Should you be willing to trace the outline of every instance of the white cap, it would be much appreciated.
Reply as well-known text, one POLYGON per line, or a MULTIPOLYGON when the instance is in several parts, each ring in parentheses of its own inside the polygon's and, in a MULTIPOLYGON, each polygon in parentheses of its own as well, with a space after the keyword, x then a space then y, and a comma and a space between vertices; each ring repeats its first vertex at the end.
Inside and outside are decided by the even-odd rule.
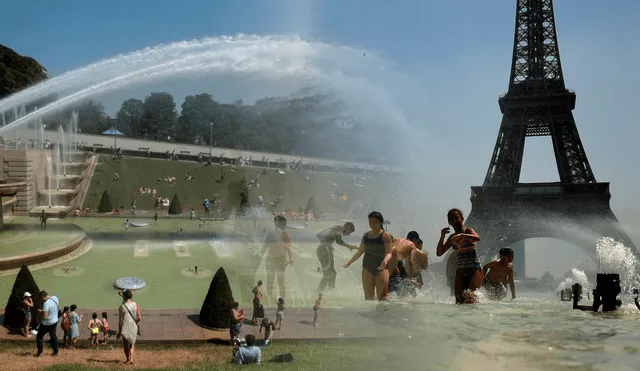
POLYGON ((31 297, 32 296, 29 292, 25 292, 24 295, 26 297, 31 297))

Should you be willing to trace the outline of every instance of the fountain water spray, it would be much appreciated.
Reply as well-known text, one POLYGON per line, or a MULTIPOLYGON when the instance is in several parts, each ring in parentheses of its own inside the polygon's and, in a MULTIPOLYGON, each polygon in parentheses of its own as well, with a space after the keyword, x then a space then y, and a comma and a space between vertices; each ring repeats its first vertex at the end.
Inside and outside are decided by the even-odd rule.
POLYGON ((42 121, 42 118, 38 118, 37 121, 37 123, 38 129, 40 133, 41 144, 41 148, 43 151, 45 147, 44 132, 44 125, 42 121))
POLYGON ((74 110, 72 113, 70 124, 71 128, 70 132, 73 137, 73 152, 77 151, 77 140, 78 126, 79 118, 78 111, 74 110))
POLYGON ((46 156, 46 170, 48 182, 48 187, 47 191, 48 195, 48 207, 50 208, 52 207, 51 198, 51 193, 53 172, 52 159, 51 157, 48 153, 46 156))
MULTIPOLYGON (((182 76, 215 76, 224 75, 254 84, 270 91, 246 90, 255 92, 255 99, 271 94, 284 95, 302 91, 306 94, 336 93, 355 119, 382 128, 393 122, 395 128, 408 128, 408 122, 416 122, 424 119, 407 119, 403 106, 421 96, 418 85, 396 73, 374 54, 348 47, 305 41, 297 37, 263 36, 241 36, 235 37, 223 37, 170 44, 147 49, 96 63, 45 81, 0 101, 0 111, 31 101, 54 92, 61 98, 0 129, 0 134, 20 126, 27 120, 49 114, 92 97, 137 84, 182 76), (393 92, 403 91, 402 98, 393 92)), ((372 136, 380 137, 375 130, 370 130, 372 136)), ((399 130, 394 130, 392 134, 400 136, 399 130)))
POLYGON ((599 273, 616 273, 620 274, 620 279, 623 293, 630 295, 633 288, 638 287, 638 259, 631 249, 609 237, 604 237, 599 239, 596 249, 596 254, 599 273))
MULTIPOLYGON (((64 157, 67 152, 67 149, 65 135, 64 130, 62 126, 59 127, 60 139, 59 145, 60 149, 60 156, 61 162, 57 163, 58 168, 61 164, 63 171, 63 176, 66 176, 66 166, 65 159, 64 157)), ((58 172, 59 173, 59 169, 58 172)))
MULTIPOLYGON (((61 153, 60 155, 61 149, 59 143, 54 150, 55 154, 54 160, 55 158, 56 176, 56 188, 59 192, 60 188, 60 175, 61 159, 60 161, 61 153)), ((51 191, 48 193, 51 194, 51 191)))

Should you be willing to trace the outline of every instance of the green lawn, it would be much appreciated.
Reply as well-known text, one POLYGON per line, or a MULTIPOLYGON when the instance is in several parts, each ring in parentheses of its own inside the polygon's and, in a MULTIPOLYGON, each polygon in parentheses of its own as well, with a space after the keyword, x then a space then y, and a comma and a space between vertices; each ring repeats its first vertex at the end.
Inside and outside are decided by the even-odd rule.
MULTIPOLYGON (((229 198, 227 189, 230 182, 241 180, 244 176, 248 181, 256 179, 256 174, 263 169, 243 167, 234 172, 229 165, 225 167, 225 179, 223 183, 219 183, 221 166, 215 165, 209 167, 192 162, 183 162, 138 158, 129 158, 117 159, 111 156, 100 155, 84 205, 96 211, 104 190, 108 191, 114 208, 122 206, 128 211, 133 199, 137 199, 137 209, 142 210, 150 210, 154 209, 152 196, 135 196, 138 187, 157 189, 157 196, 171 198, 177 192, 184 210, 195 208, 198 213, 202 211, 202 204, 205 198, 211 199, 214 195, 224 204, 229 198), (176 177, 176 182, 171 185, 156 179, 163 179, 167 177, 176 177), (186 174, 193 176, 196 180, 183 180, 186 174), (116 172, 120 176, 119 181, 112 181, 116 172)), ((260 174, 259 181, 260 188, 250 188, 249 203, 256 206, 258 198, 261 194, 266 205, 277 199, 279 195, 283 197, 279 211, 289 208, 296 210, 300 207, 305 207, 310 196, 314 196, 320 207, 326 212, 346 213, 356 200, 368 206, 372 201, 372 197, 376 192, 373 188, 373 181, 365 182, 364 187, 352 186, 354 175, 287 171, 283 174, 279 174, 276 169, 268 169, 266 174, 260 174), (348 202, 333 196, 343 192, 348 196, 348 202), (308 176, 310 181, 304 179, 308 176)))
POLYGON ((30 219, 26 218, 16 218, 6 225, 0 236, 0 258, 23 255, 35 252, 49 249, 74 240, 84 235, 83 229, 68 223, 64 223, 64 228, 58 228, 61 224, 53 220, 49 222, 49 228, 45 231, 39 230, 39 221, 34 218, 30 219))
MULTIPOLYGON (((65 223, 73 222, 84 229, 93 242, 91 250, 70 262, 61 265, 75 268, 66 274, 57 266, 34 271, 33 275, 40 288, 58 294, 65 305, 73 303, 85 308, 98 308, 112 306, 116 291, 113 286, 116 279, 125 276, 139 276, 147 282, 147 287, 135 293, 138 302, 144 303, 146 308, 199 308, 207 292, 213 274, 219 267, 224 267, 230 282, 235 299, 245 306, 251 306, 251 289, 258 279, 266 280, 264 265, 254 258, 253 254, 261 249, 264 236, 273 226, 269 219, 258 221, 255 229, 257 233, 257 243, 251 243, 237 238, 254 231, 253 221, 242 220, 206 223, 201 229, 197 220, 177 219, 159 219, 157 223, 149 219, 149 227, 124 229, 123 218, 68 218, 65 223), (196 265, 205 270, 204 274, 195 275, 187 270, 196 265)), ((306 230, 291 229, 290 233, 292 238, 295 264, 286 272, 287 288, 287 301, 291 307, 312 305, 321 276, 315 269, 318 265, 315 251, 317 244, 314 233, 331 225, 327 222, 312 222, 306 230)), ((339 294, 327 296, 326 307, 343 306, 358 302, 361 295, 359 268, 355 266, 346 271, 339 267, 339 294)), ((0 277, 0 302, 6 302, 15 278, 14 276, 0 277)), ((340 266, 350 258, 350 251, 340 247, 336 250, 336 265, 340 266)), ((351 236, 346 240, 357 244, 358 237, 351 236)))
MULTIPOLYGON (((355 341, 342 340, 320 341, 276 341, 271 346, 262 348, 262 364, 258 366, 242 366, 245 368, 267 370, 363 370, 379 369, 383 364, 387 367, 402 367, 406 369, 412 369, 419 365, 424 366, 424 350, 421 346, 417 346, 419 339, 415 338, 411 341, 415 346, 399 346, 403 340, 388 339, 366 339, 355 341), (294 363, 273 363, 269 362, 275 355, 290 353, 294 356, 294 363), (388 344, 394 341, 399 345, 388 344)), ((177 370, 193 371, 208 370, 236 370, 240 367, 227 361, 231 359, 231 350, 230 346, 212 345, 165 345, 161 346, 140 344, 136 346, 136 352, 158 352, 187 351, 205 355, 210 360, 199 364, 176 365, 170 369, 177 370), (216 361, 212 359, 222 359, 225 361, 216 361)), ((49 371, 89 371, 106 370, 97 361, 94 366, 65 363, 65 356, 59 358, 60 364, 42 369, 49 371)), ((33 351, 33 345, 13 344, 7 344, 0 347, 0 354, 7 352, 12 352, 16 353, 33 351)), ((76 350, 76 352, 85 352, 87 358, 104 358, 96 355, 104 350, 76 350)), ((158 368, 136 368, 136 370, 161 370, 158 368)), ((436 367, 431 369, 445 370, 447 367, 436 367)), ((109 365, 107 369, 112 369, 114 365, 109 365)), ((120 353, 115 357, 123 357, 120 353)), ((433 360, 430 366, 435 366, 433 360)))

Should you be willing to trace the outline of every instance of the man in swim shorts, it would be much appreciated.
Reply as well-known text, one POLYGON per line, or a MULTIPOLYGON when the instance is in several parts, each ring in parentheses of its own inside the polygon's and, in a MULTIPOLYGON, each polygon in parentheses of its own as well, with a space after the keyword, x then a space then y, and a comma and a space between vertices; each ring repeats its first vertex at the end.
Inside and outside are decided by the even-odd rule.
POLYGON ((352 222, 347 222, 343 225, 337 225, 319 232, 316 236, 321 240, 321 242, 316 251, 317 256, 320 263, 323 276, 318 287, 318 292, 320 293, 324 291, 327 286, 331 289, 335 288, 335 282, 337 274, 334 265, 334 251, 333 242, 334 242, 351 250, 357 249, 358 246, 346 244, 342 239, 342 236, 348 236, 356 230, 352 222))

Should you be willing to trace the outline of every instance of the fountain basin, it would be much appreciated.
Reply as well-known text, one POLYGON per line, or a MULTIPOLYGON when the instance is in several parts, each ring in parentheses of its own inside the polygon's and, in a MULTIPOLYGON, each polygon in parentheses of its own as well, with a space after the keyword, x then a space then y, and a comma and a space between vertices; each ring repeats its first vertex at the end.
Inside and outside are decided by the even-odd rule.
POLYGON ((26 186, 26 182, 18 182, 6 183, 0 182, 0 198, 3 197, 10 197, 15 196, 18 192, 20 190, 24 187, 26 186))
POLYGON ((20 190, 26 186, 26 182, 11 182, 6 181, 0 183, 0 232, 4 227, 4 213, 2 201, 2 197, 14 197, 20 190))

